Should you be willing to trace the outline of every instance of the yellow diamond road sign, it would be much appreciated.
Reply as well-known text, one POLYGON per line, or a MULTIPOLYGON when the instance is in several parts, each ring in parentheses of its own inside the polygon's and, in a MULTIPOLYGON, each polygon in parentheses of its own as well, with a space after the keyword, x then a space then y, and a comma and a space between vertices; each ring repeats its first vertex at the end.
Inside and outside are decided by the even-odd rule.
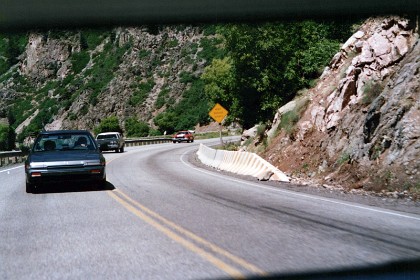
POLYGON ((213 108, 209 113, 210 117, 211 117, 217 122, 221 123, 228 113, 228 111, 223 107, 220 104, 216 103, 216 104, 213 108))

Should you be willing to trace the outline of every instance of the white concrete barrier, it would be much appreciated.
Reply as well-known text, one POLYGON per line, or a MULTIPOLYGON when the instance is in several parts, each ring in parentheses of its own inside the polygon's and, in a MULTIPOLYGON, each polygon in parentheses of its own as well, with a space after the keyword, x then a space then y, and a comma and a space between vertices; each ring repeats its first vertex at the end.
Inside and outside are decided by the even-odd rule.
POLYGON ((255 177, 259 180, 272 180, 277 181, 288 182, 291 180, 284 173, 256 154, 254 153, 233 151, 219 150, 213 149, 202 144, 201 143, 199 149, 197 152, 198 157, 203 164, 219 169, 243 175, 249 175, 255 177))

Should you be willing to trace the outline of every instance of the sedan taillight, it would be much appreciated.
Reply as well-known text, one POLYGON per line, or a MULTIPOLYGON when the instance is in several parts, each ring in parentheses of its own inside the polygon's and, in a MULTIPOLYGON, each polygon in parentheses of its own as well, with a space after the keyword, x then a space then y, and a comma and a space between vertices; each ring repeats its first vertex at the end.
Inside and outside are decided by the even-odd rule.
POLYGON ((41 172, 32 172, 31 175, 31 177, 41 177, 41 172))

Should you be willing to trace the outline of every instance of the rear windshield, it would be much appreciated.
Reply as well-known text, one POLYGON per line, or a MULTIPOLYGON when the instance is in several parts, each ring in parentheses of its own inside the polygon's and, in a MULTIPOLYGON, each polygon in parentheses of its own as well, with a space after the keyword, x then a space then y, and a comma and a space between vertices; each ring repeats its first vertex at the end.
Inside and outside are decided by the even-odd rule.
POLYGON ((97 138, 98 139, 116 139, 117 137, 117 135, 115 134, 106 134, 102 135, 98 135, 97 138))
POLYGON ((67 133, 63 134, 56 134, 40 135, 36 140, 34 144, 33 151, 36 152, 48 151, 67 150, 95 150, 96 146, 95 142, 90 135, 86 134, 77 133, 71 134, 67 133))

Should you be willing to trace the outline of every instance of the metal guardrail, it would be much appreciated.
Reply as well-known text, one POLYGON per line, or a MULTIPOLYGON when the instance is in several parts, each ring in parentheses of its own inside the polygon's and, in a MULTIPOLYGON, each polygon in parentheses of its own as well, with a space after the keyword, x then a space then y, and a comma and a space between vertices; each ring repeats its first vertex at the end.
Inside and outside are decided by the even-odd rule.
POLYGON ((24 162, 24 161, 26 158, 26 154, 21 151, 8 151, 6 152, 0 152, 0 167, 6 166, 7 165, 19 163, 24 162))
POLYGON ((126 139, 125 142, 125 146, 129 147, 132 146, 139 146, 144 145, 157 144, 173 142, 171 138, 165 138, 161 137, 159 138, 153 138, 135 139, 126 139))
MULTIPOLYGON (((25 161, 27 154, 21 151, 7 151, 5 152, 0 152, 0 167, 6 166, 12 164, 21 163, 25 161)), ((126 139, 125 142, 126 147, 135 146, 140 146, 145 145, 156 144, 167 143, 172 142, 171 138, 157 137, 155 138, 133 139, 126 139)))

